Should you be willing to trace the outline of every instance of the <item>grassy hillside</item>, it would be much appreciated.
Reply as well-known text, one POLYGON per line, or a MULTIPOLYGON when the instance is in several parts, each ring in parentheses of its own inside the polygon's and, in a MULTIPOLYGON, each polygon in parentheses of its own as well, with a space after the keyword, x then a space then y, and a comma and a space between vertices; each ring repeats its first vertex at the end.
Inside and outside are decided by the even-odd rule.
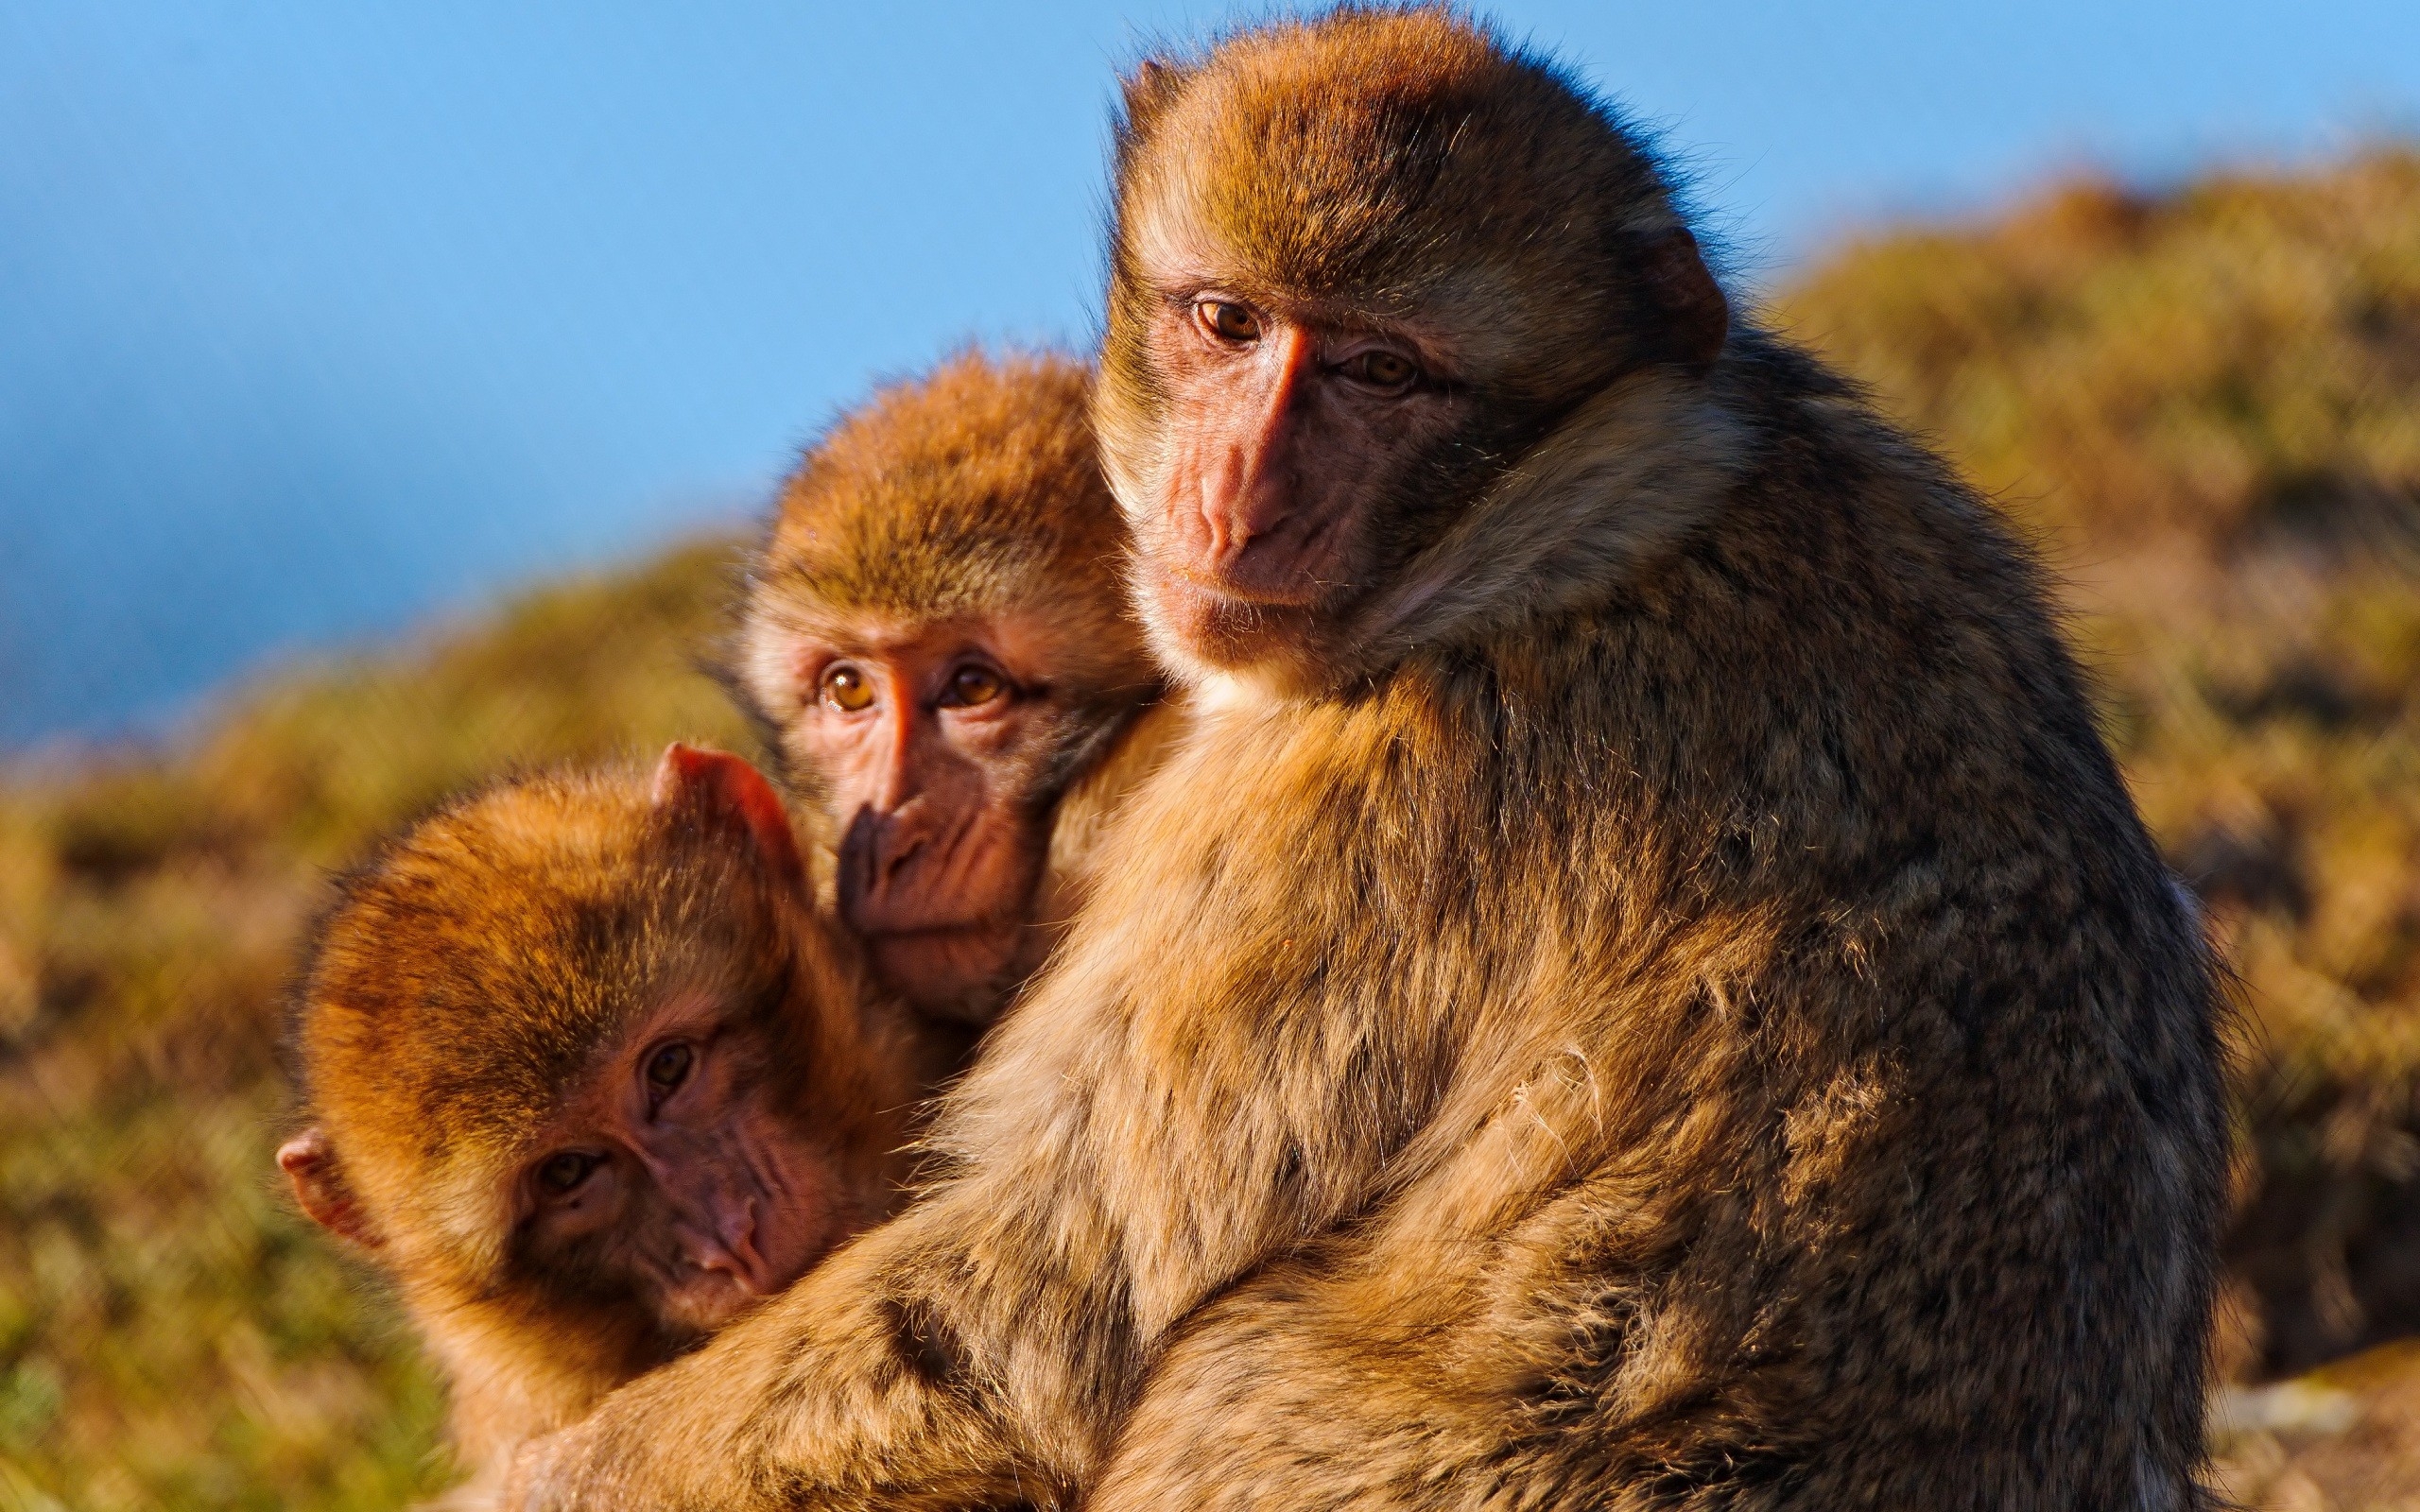
MULTIPOLYGON (((2420 1326, 2420 154, 2388 151, 2299 179, 2219 178, 2154 198, 2095 183, 2071 186, 1991 223, 1894 233, 1847 248, 1780 298, 1775 316, 1871 382, 1887 404, 1938 439, 2038 532, 2075 584, 2076 630, 2105 677, 2112 735, 2163 842, 2211 903, 2250 987, 2242 1041, 2243 1215, 2235 1243, 2238 1372, 2276 1375, 2420 1326)), ((549 589, 423 644, 263 682, 185 742, 0 784, 0 1507, 385 1507, 439 1486, 437 1395, 384 1305, 283 1206, 269 1160, 288 1094, 276 1059, 276 997, 323 870, 459 784, 512 765, 646 749, 672 736, 745 740, 692 657, 714 628, 724 555, 700 546, 627 576, 549 589)), ((2323 1504, 2369 1505, 2394 1472, 2316 1465, 2283 1429, 2246 1439, 2248 1495, 2309 1485, 2323 1504)))
POLYGON ((643 752, 677 736, 742 743, 738 722, 691 660, 713 634, 729 575, 729 549, 701 545, 624 576, 563 585, 525 597, 493 619, 385 656, 298 672, 239 696, 192 742, 160 757, 128 754, 62 778, 28 777, 0 796, 0 1507, 388 1508, 441 1486, 439 1394, 381 1300, 285 1206, 270 1159, 290 1098, 278 1060, 279 1000, 294 942, 328 868, 462 784, 517 765, 643 752))

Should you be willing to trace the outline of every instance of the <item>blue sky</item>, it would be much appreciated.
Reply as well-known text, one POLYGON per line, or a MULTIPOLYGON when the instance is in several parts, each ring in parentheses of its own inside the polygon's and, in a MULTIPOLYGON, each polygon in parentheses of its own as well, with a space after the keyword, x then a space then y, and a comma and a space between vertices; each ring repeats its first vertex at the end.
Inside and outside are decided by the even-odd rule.
MULTIPOLYGON (((475 603, 500 585, 749 513, 801 443, 873 378, 911 370, 966 336, 1084 341, 1095 318, 1101 163, 1114 70, 1150 45, 1250 11, 1201 5, 909 6, 515 4, 0 0, 0 746, 169 716, 209 685, 295 649, 360 640, 475 603)), ((1750 277, 1771 278, 1852 223, 1987 206, 2062 168, 2088 163, 2156 180, 2207 162, 2322 155, 2368 134, 2420 129, 2420 5, 2402 3, 1674 4, 1507 4, 1487 11, 1658 125, 1700 175, 1700 198, 1750 277)))

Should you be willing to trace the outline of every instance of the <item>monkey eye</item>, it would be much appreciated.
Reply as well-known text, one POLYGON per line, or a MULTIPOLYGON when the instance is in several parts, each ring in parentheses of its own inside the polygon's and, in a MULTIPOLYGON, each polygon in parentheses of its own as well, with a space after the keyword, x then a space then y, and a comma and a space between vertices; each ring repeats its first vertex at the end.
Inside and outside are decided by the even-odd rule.
POLYGON ((537 1170, 538 1184, 550 1194, 561 1195, 568 1194, 583 1184, 600 1162, 598 1156, 587 1152, 564 1151, 548 1158, 537 1170))
POLYGON ((848 663, 836 663, 823 672, 819 683, 819 696, 827 706, 842 712, 858 712, 870 706, 874 696, 871 681, 861 670, 848 663))
POLYGON ((1229 301, 1202 301, 1196 307, 1197 318, 1206 328, 1224 340, 1240 343, 1255 340, 1263 333, 1260 318, 1249 307, 1229 301))
POLYGON ((1411 360, 1398 353, 1382 349, 1374 349, 1348 359, 1339 369, 1348 377, 1378 388, 1402 388, 1419 376, 1420 369, 1411 360))
POLYGON ((694 1052, 686 1043, 675 1042, 662 1046, 649 1057, 645 1069, 645 1076, 651 1092, 659 1098, 669 1093, 683 1084, 694 1065, 694 1052))
POLYGON ((943 702, 953 707, 977 707, 993 702, 1007 691, 1006 683, 997 674, 977 663, 969 663, 959 668, 952 674, 943 702))

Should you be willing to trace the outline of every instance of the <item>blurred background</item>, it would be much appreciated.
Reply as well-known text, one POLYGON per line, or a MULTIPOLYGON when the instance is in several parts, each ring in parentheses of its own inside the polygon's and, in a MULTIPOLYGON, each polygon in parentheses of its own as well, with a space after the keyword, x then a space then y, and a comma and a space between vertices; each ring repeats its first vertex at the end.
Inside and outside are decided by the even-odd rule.
MULTIPOLYGON (((269 1159, 291 1094, 278 1063, 279 997, 295 939, 328 870, 444 793, 509 764, 623 753, 678 735, 747 742, 696 662, 716 629, 733 555, 776 478, 838 405, 971 338, 1086 344, 1097 318, 1101 178, 1115 68, 1234 13, 1214 6, 345 5, 0 2, 0 1508, 394 1507, 444 1486, 440 1393, 382 1297, 286 1209, 269 1159)), ((2040 538, 2069 583, 2074 630, 2103 679, 2109 733, 2172 861, 2208 902, 2250 989, 2238 1046, 2239 1173, 2214 1434, 2225 1490, 2247 1503, 2305 1509, 2420 1505, 2420 7, 2393 3, 1598 4, 1494 6, 1488 12, 1668 135, 1747 301, 1864 378, 2040 538)))

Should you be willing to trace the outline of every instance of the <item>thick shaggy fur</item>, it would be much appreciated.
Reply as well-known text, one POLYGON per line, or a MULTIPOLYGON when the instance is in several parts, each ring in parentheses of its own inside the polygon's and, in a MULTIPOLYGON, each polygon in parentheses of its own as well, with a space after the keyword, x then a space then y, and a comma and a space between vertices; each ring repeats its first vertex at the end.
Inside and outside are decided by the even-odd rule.
POLYGON ((759 727, 824 849, 837 850, 850 815, 836 810, 813 752, 800 735, 802 709, 815 693, 794 662, 802 639, 839 640, 875 628, 897 638, 946 637, 956 629, 1024 618, 1049 627, 1049 685, 1033 691, 1053 712, 1055 728, 1028 777, 1029 803, 1047 818, 1047 850, 1031 910, 1032 940, 1003 989, 1038 966, 1081 902, 1092 848, 1108 816, 1160 759, 1183 720, 1148 653, 1120 576, 1129 538, 1092 437, 1090 367, 1063 355, 966 351, 920 378, 889 386, 839 419, 805 455, 784 487, 778 509, 753 564, 728 655, 728 684, 759 727))
POLYGON ((2196 1505, 2204 1345, 2224 1154, 2213 967, 2100 743, 2031 558, 1982 503, 1805 354, 1745 328, 1703 375, 1655 363, 1622 290, 1625 227, 1669 224, 1670 205, 1645 154, 1551 72, 1439 12, 1355 12, 1257 30, 1137 79, 1125 140, 1101 431, 1123 502, 1148 510, 1166 400, 1132 321, 1144 271, 1211 249, 1292 300, 1433 316, 1463 340, 1477 389, 1501 383, 1536 436, 1403 516, 1400 549, 1351 599, 1321 661, 1207 674, 1200 725, 1114 826, 1093 904, 942 1116, 953 1173, 918 1204, 702 1353, 622 1392, 527 1467, 535 1505, 934 1507, 1011 1498, 1092 1508, 2185 1508, 2196 1505))
POLYGON ((1070 705, 1060 767, 1037 798, 1049 800, 1083 776, 1161 689, 1119 579, 1127 532, 1103 476, 1089 421, 1090 369, 1072 358, 1040 353, 993 357, 968 350, 919 379, 886 387, 835 423, 788 478, 765 543, 752 566, 731 656, 733 688, 781 758, 786 782, 810 797, 820 785, 813 765, 787 737, 811 689, 803 684, 787 652, 802 633, 836 638, 879 624, 906 636, 932 627, 1030 614, 1047 618, 1063 656, 1054 688, 1070 705))
MULTIPOLYGON (((650 1310, 624 1295, 535 1272, 517 1251, 507 1198, 541 1128, 631 1024, 680 990, 764 1006, 766 1034, 795 1070, 800 1114, 838 1149, 889 1151, 906 1143, 925 1051, 902 1013, 873 993, 842 941, 767 876, 752 851, 714 816, 659 804, 641 772, 549 774, 499 784, 424 819, 344 880, 315 942, 300 991, 293 1033, 308 1113, 323 1133, 364 1220, 372 1262, 390 1276, 452 1381, 457 1450, 476 1473, 458 1504, 482 1505, 512 1444, 572 1419, 608 1390, 698 1342, 666 1334, 650 1310)), ((869 1188, 855 1194, 869 1219, 893 1206, 908 1161, 868 1162, 869 1188)))

